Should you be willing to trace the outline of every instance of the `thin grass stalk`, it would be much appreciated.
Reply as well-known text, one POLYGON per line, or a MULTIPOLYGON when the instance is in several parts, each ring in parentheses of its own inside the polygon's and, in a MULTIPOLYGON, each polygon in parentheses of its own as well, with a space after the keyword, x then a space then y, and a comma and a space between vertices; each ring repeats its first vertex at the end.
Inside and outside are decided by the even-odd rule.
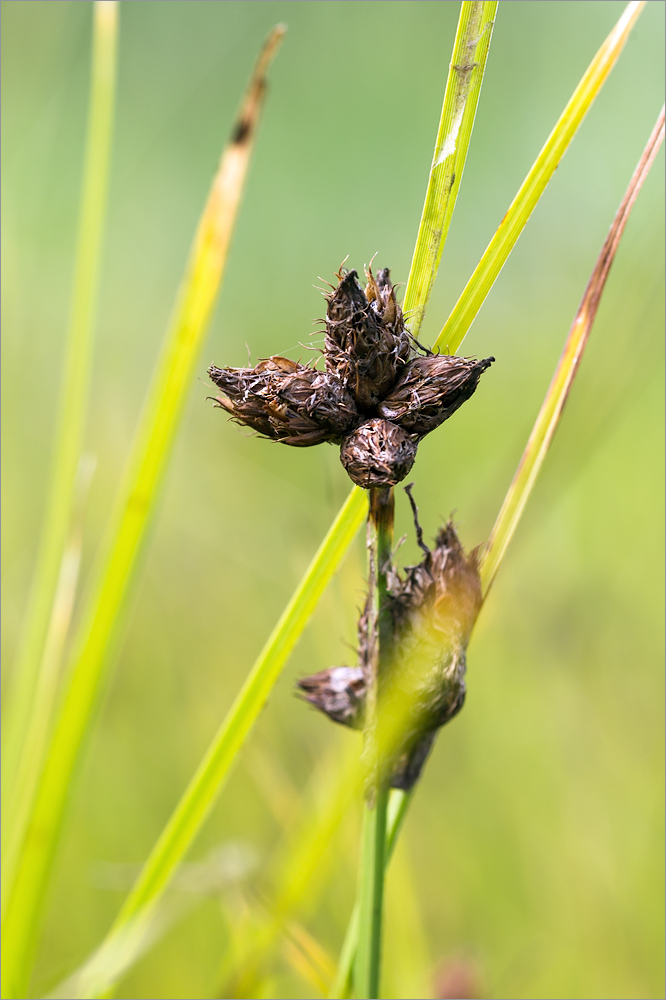
POLYGON ((377 739, 379 693, 382 675, 390 655, 391 625, 388 597, 387 570, 391 562, 394 519, 394 496, 392 488, 375 488, 370 491, 370 505, 368 521, 369 586, 368 605, 368 642, 371 647, 363 754, 366 765, 366 804, 363 826, 359 881, 359 937, 354 976, 356 997, 361 998, 377 998, 379 993, 386 844, 387 813, 389 790, 381 785, 379 751, 377 739))
MULTIPOLYGON (((341 950, 335 977, 328 993, 329 1000, 344 1000, 352 995, 353 975, 359 938, 360 922, 360 907, 358 897, 354 905, 341 950)), ((387 868, 413 793, 397 789, 392 789, 389 796, 386 821, 385 867, 387 868)))
MULTIPOLYGON (((49 482, 47 486, 44 521, 24 625, 6 706, 6 729, 3 735, 3 802, 11 802, 4 814, 8 821, 16 812, 11 798, 27 731, 35 728, 30 716, 36 705, 45 700, 35 691, 71 521, 77 470, 83 440, 90 381, 92 347, 105 223, 116 89, 118 6, 116 0, 96 0, 93 8, 91 76, 85 151, 72 294, 65 350, 65 358, 49 482)), ((12 874, 3 869, 3 886, 12 874)))
POLYGON ((591 332, 609 272, 634 203, 664 139, 664 110, 663 108, 620 205, 583 296, 553 377, 514 477, 483 553, 480 569, 484 595, 488 593, 516 529, 554 436, 591 332))
POLYGON ((19 761, 15 786, 8 809, 11 820, 5 839, 5 854, 3 858, 2 901, 3 916, 15 873, 17 860, 25 832, 51 731, 56 707, 64 648, 72 618, 82 556, 85 507, 96 461, 89 454, 80 460, 75 491, 75 505, 69 538, 64 551, 42 658, 22 754, 19 761))
POLYGON ((540 198, 593 101, 615 64, 633 27, 645 4, 645 0, 632 0, 595 56, 538 156, 437 338, 433 350, 441 349, 453 354, 458 350, 540 198))
POLYGON ((418 335, 436 276, 460 186, 479 99, 498 2, 462 2, 447 81, 442 110, 424 204, 404 299, 403 308, 409 319, 410 331, 414 337, 418 335))
POLYGON ((72 669, 26 833, 5 920, 5 961, 3 965, 3 997, 25 996, 39 919, 75 767, 99 697, 110 645, 164 477, 186 395, 221 280, 246 174, 266 85, 265 72, 285 29, 279 28, 272 33, 257 64, 229 145, 225 150, 196 235, 184 282, 132 449, 89 601, 84 609, 75 643, 72 669))

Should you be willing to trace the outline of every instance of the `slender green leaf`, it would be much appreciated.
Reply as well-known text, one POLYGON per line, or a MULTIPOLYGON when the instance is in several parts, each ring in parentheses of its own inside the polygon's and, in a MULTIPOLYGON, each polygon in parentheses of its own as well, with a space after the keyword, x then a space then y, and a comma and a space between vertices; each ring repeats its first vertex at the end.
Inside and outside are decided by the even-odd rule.
POLYGON ((497 2, 462 2, 461 9, 447 81, 442 111, 420 224, 408 279, 403 307, 408 316, 410 331, 417 338, 435 279, 459 190, 474 122, 497 10, 497 2))
POLYGON ((518 467, 482 556, 481 573, 484 593, 488 592, 511 539, 516 529, 556 431, 594 323, 603 290, 625 226, 634 203, 664 138, 664 108, 659 117, 620 206, 600 254, 570 330, 561 356, 518 467))
POLYGON ((582 121, 617 60, 633 26, 645 5, 645 0, 635 0, 629 3, 615 26, 593 59, 518 192, 435 342, 434 348, 445 349, 452 354, 457 351, 512 250, 529 218, 582 121))
MULTIPOLYGON (((3 824, 16 815, 18 807, 12 796, 24 790, 15 788, 15 778, 20 765, 19 760, 26 747, 26 733, 35 728, 33 707, 46 701, 37 691, 40 666, 71 521, 77 470, 83 439, 89 389, 93 336, 105 220, 114 113, 117 56, 118 6, 115 0, 98 0, 92 9, 93 28, 90 93, 84 166, 73 285, 62 382, 51 471, 47 494, 43 528, 23 632, 5 709, 6 728, 3 732, 3 805, 3 824)), ((13 874, 3 866, 3 900, 13 874)), ((3 831, 3 853, 6 839, 3 831)))

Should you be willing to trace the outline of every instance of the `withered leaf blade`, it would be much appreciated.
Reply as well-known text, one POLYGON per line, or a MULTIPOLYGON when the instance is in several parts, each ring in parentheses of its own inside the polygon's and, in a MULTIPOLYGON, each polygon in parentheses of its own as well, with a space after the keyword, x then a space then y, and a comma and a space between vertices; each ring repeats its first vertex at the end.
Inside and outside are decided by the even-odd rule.
POLYGON ((363 423, 344 439, 341 448, 341 462, 354 483, 366 489, 373 487, 393 486, 406 477, 413 465, 417 451, 417 438, 396 424, 380 418, 372 418, 363 423))
POLYGON ((222 390, 223 395, 215 398, 216 404, 227 411, 235 421, 250 427, 265 437, 293 446, 304 447, 327 441, 339 441, 361 419, 353 401, 337 374, 315 369, 279 356, 274 356, 259 362, 254 368, 219 368, 211 366, 209 374, 214 383, 222 390))
POLYGON ((479 361, 455 356, 432 354, 415 358, 409 362, 397 382, 378 407, 381 416, 396 423, 410 432, 422 437, 432 431, 453 414, 475 391, 482 373, 488 368, 495 359, 491 357, 479 361))
POLYGON ((361 289, 355 269, 348 272, 341 269, 338 275, 338 286, 327 298, 325 346, 326 369, 339 375, 362 412, 372 413, 382 399, 395 383, 411 352, 411 341, 405 328, 402 311, 398 305, 388 269, 381 270, 375 280, 370 268, 366 273, 368 282, 365 292, 361 289))

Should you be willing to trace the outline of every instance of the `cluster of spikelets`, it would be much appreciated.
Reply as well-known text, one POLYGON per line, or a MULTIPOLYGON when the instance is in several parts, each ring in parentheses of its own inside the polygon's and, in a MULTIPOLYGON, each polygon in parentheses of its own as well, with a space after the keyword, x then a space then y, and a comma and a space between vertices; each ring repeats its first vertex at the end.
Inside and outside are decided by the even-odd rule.
POLYGON ((366 269, 367 286, 362 290, 356 271, 340 269, 337 286, 328 294, 325 324, 324 371, 276 355, 261 361, 253 368, 209 368, 210 377, 222 393, 214 399, 233 419, 266 437, 292 446, 305 447, 327 441, 340 445, 341 461, 353 482, 364 488, 392 486, 406 477, 414 462, 419 441, 449 417, 475 390, 482 373, 495 359, 480 360, 435 354, 422 349, 410 336, 387 269, 380 270, 375 279, 370 267, 366 269))
MULTIPOLYGON (((465 697, 466 648, 482 602, 482 592, 478 569, 478 549, 466 555, 451 521, 439 530, 433 551, 425 545, 412 500, 418 541, 425 556, 418 565, 406 568, 403 576, 391 566, 387 568, 390 621, 390 642, 385 671, 379 679, 389 703, 405 712, 404 719, 398 719, 396 731, 388 736, 389 750, 384 761, 384 780, 394 787, 410 789, 418 779, 439 728, 452 719, 462 708, 465 697)), ((336 666, 298 681, 303 698, 334 721, 356 729, 364 728, 366 698, 372 670, 372 636, 367 605, 360 616, 358 626, 358 667, 336 666)))

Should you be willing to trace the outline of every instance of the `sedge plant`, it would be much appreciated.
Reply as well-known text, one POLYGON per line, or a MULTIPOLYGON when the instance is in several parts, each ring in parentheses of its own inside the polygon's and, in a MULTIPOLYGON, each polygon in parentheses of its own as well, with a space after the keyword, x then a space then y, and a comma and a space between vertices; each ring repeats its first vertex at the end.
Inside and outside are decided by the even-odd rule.
MULTIPOLYGON (((40 914, 75 767, 99 697, 109 646, 170 452, 182 406, 183 391, 190 378, 221 277, 264 88, 265 68, 281 35, 274 33, 261 59, 204 213, 165 350, 147 403, 98 570, 97 583, 79 622, 69 676, 25 821, 12 853, 6 912, 4 997, 26 995, 40 914)), ((159 904, 187 850, 203 824, 290 653, 368 511, 367 493, 357 484, 344 503, 148 859, 105 941, 70 983, 67 996, 108 996, 123 973, 154 939, 159 904)), ((380 996, 381 915, 385 869, 409 801, 409 791, 387 792, 379 776, 380 760, 404 723, 399 711, 383 749, 375 737, 381 699, 372 690, 367 701, 365 773, 341 769, 339 791, 331 793, 329 812, 309 831, 310 846, 300 852, 298 870, 289 867, 273 910, 275 916, 258 948, 268 948, 285 926, 307 884, 308 868, 316 865, 332 826, 369 781, 358 900, 330 996, 346 996, 352 979, 356 997, 380 996)), ((469 2, 462 6, 422 217, 403 305, 413 337, 417 337, 437 270, 461 180, 498 4, 469 2)), ((583 77, 433 346, 453 355, 457 351, 584 116, 608 76, 644 4, 630 2, 583 77)), ((611 241, 576 326, 488 546, 481 554, 480 573, 486 594, 535 479, 562 410, 627 213, 663 134, 663 118, 611 241)), ((377 622, 376 670, 388 654, 382 649, 382 616, 386 614, 387 561, 391 548, 391 485, 370 487, 369 549, 372 587, 369 610, 377 622)))

